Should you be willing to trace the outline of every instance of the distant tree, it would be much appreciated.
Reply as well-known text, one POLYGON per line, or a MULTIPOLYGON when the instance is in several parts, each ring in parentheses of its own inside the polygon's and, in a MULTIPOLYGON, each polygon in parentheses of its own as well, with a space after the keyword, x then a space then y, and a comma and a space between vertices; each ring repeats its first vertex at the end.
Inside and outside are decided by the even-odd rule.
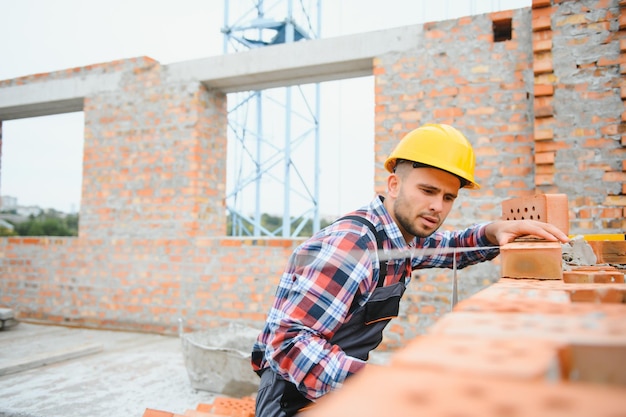
POLYGON ((77 214, 70 214, 65 217, 66 224, 69 230, 76 236, 78 235, 79 221, 79 215, 77 214))
POLYGON ((53 210, 49 210, 36 216, 31 215, 26 221, 15 224, 15 234, 21 236, 78 236, 78 222, 79 218, 78 214, 65 215, 61 213, 53 210))
POLYGON ((4 237, 17 236, 17 233, 13 230, 11 230, 5 227, 0 226, 0 237, 4 237))

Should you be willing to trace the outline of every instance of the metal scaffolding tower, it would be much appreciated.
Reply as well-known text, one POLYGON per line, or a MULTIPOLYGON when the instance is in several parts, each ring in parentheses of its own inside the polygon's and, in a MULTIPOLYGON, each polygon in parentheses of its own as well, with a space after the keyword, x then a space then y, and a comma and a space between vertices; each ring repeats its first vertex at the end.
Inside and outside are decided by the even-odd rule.
MULTIPOLYGON (((319 83, 240 93, 228 94, 228 165, 226 205, 231 223, 229 233, 235 236, 274 236, 295 237, 310 220, 314 231, 319 230, 319 136, 320 92, 319 83), (261 225, 263 213, 282 215, 282 225, 271 231, 261 225)), ((321 0, 270 0, 224 0, 224 54, 285 43, 303 41, 320 38, 321 0), (237 17, 231 21, 231 14, 237 17)))

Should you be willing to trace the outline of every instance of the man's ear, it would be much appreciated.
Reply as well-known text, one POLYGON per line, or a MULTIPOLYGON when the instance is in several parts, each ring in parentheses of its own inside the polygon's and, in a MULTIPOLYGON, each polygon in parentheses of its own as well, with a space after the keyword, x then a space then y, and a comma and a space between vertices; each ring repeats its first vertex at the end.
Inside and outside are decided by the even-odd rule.
POLYGON ((400 179, 397 174, 393 173, 388 176, 387 182, 388 192, 388 196, 392 198, 396 198, 399 192, 400 183, 400 179))

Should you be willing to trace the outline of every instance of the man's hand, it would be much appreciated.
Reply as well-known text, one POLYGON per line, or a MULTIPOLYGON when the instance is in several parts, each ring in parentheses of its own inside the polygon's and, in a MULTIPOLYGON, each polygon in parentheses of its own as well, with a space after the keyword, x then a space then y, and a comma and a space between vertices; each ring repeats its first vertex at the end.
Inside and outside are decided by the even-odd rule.
POLYGON ((559 229, 551 224, 532 220, 499 220, 488 224, 485 229, 487 238, 493 243, 500 246, 513 241, 518 237, 527 236, 531 236, 550 241, 559 241, 563 243, 569 242, 569 238, 559 229))

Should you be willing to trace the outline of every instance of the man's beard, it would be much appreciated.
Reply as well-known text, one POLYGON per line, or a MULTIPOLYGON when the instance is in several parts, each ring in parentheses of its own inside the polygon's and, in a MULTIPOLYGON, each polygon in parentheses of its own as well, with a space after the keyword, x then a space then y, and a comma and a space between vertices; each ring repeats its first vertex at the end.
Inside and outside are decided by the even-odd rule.
POLYGON ((395 217, 402 228, 410 234, 419 238, 425 238, 431 235, 438 230, 441 224, 439 216, 431 213, 421 213, 420 216, 423 215, 429 217, 437 217, 438 221, 438 225, 430 231, 425 231, 420 229, 414 225, 414 220, 403 214, 401 209, 403 205, 406 205, 403 198, 399 197, 394 203, 394 211, 395 217))

